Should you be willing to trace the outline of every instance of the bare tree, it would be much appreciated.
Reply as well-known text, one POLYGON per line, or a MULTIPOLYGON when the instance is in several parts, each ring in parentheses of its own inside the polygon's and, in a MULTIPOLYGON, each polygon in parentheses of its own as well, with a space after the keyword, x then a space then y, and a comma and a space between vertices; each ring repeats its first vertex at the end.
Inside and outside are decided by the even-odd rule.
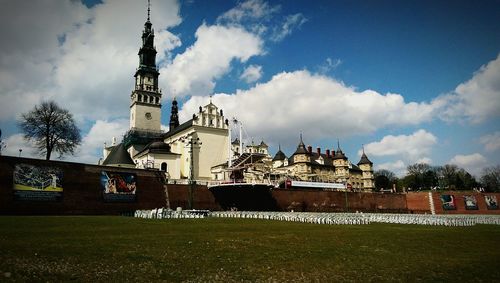
POLYGON ((497 192, 500 191, 500 165, 498 165, 489 167, 483 169, 481 180, 482 185, 486 187, 489 191, 493 191, 497 192))
POLYGON ((34 142, 35 146, 39 149, 42 156, 45 155, 46 160, 49 160, 53 151, 58 152, 60 157, 67 153, 74 154, 76 148, 81 142, 81 137, 80 132, 76 125, 72 115, 66 110, 61 108, 53 101, 48 101, 36 106, 30 112, 22 114, 19 122, 19 126, 23 132, 26 140, 34 142))

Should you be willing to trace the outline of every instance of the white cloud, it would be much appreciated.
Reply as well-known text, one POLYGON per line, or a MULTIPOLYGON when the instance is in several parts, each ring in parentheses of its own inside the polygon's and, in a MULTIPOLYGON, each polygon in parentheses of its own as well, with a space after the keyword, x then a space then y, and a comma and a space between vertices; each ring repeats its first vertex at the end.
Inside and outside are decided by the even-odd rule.
POLYGON ((19 150, 21 149, 21 156, 31 158, 45 158, 45 156, 41 156, 38 149, 34 145, 34 144, 25 140, 23 134, 15 134, 10 136, 4 140, 5 147, 2 151, 2 155, 19 156, 20 154, 19 150))
POLYGON ((293 32, 293 30, 300 28, 307 20, 301 13, 297 13, 297 14, 287 16, 281 26, 275 28, 272 35, 271 36, 271 40, 277 42, 282 40, 293 32))
POLYGON ((431 158, 427 157, 423 157, 421 158, 416 160, 415 163, 423 163, 431 165, 433 162, 431 158))
POLYGON ((323 64, 318 67, 318 72, 323 75, 324 75, 329 72, 336 69, 336 68, 342 64, 342 61, 339 59, 332 59, 328 57, 323 64))
POLYGON ((198 95, 207 95, 212 93, 216 83, 216 80, 225 74, 229 71, 232 60, 238 60, 245 63, 252 56, 259 55, 263 53, 262 47, 263 43, 259 37, 239 27, 233 26, 229 27, 217 25, 209 26, 203 24, 196 30, 196 42, 183 53, 176 56, 171 64, 159 71, 162 73, 160 80, 166 84, 168 89, 167 93, 173 96, 198 95))
POLYGON ((253 21, 264 21, 268 20, 273 14, 278 12, 282 8, 278 5, 274 6, 270 6, 268 3, 261 0, 250 0, 241 2, 235 7, 226 12, 217 18, 217 22, 220 23, 239 24, 244 22, 253 21))
POLYGON ((482 136, 480 139, 480 143, 484 145, 486 151, 491 152, 495 151, 499 149, 500 149, 500 131, 497 131, 497 132, 487 135, 482 136))
POLYGON ((69 156, 67 156, 67 159, 85 163, 97 164, 99 157, 102 157, 102 151, 105 143, 109 146, 111 145, 113 137, 117 139, 117 142, 120 142, 124 134, 129 129, 129 120, 125 119, 119 119, 111 121, 101 120, 97 120, 86 135, 82 139, 82 143, 79 149, 78 148, 77 158, 69 156))
POLYGON ((382 138, 379 142, 375 142, 365 145, 365 152, 371 156, 397 156, 405 159, 412 163, 416 162, 423 163, 430 163, 433 161, 426 156, 431 154, 432 147, 437 143, 437 139, 433 134, 421 129, 410 135, 401 135, 397 136, 389 135, 382 138))
MULTIPOLYGON (((111 146, 112 138, 116 137, 119 143, 123 135, 128 130, 129 124, 128 119, 119 119, 112 121, 97 120, 86 135, 82 137, 82 142, 75 152, 75 156, 68 155, 64 155, 62 159, 71 161, 94 164, 97 164, 98 159, 102 156, 102 150, 105 143, 111 146)), ((45 155, 41 156, 33 144, 23 139, 23 134, 14 134, 5 140, 6 147, 2 152, 4 155, 19 156, 19 149, 22 149, 21 157, 40 158, 45 158, 45 155)), ((51 159, 56 159, 59 155, 55 152, 51 155, 51 159)))
POLYGON ((452 158, 448 163, 450 164, 454 164, 465 169, 465 170, 473 175, 474 175, 478 176, 482 170, 482 169, 488 165, 488 162, 486 158, 482 155, 478 153, 473 153, 475 154, 465 155, 457 155, 452 158))
POLYGON ((262 70, 262 66, 256 65, 250 65, 244 70, 240 77, 240 79, 244 80, 245 82, 250 83, 254 82, 258 80, 262 77, 263 72, 262 70))
MULTIPOLYGON (((106 119, 128 115, 129 94, 134 83, 131 76, 138 64, 137 52, 141 43, 141 31, 146 18, 146 2, 129 0, 127 1, 106 1, 89 9, 78 1, 32 1, 28 3, 17 1, 6 3, 0 13, 0 36, 4 39, 0 48, 0 94, 2 101, 0 108, 0 120, 13 120, 18 113, 26 112, 43 99, 53 99, 72 112, 78 120, 106 119)), ((153 1, 151 18, 157 37, 164 40, 157 46, 159 59, 166 57, 165 52, 180 44, 179 39, 164 29, 180 23, 179 6, 176 1, 153 1)))
POLYGON ((439 97, 435 101, 440 103, 444 103, 445 107, 441 113, 441 117, 446 120, 465 120, 474 123, 479 123, 487 119, 500 116, 500 53, 497 58, 482 66, 479 70, 475 72, 473 76, 469 81, 462 83, 450 94, 439 97))
POLYGON ((376 170, 380 170, 383 169, 388 170, 394 173, 399 177, 401 177, 405 175, 407 171, 407 169, 406 171, 407 166, 402 160, 398 160, 394 162, 380 163, 382 164, 375 164, 375 166, 376 170))
MULTIPOLYGON (((398 94, 387 94, 383 95, 371 90, 358 91, 331 78, 319 75, 314 75, 306 71, 297 71, 289 73, 285 72, 276 75, 268 82, 259 84, 248 90, 238 90, 233 94, 216 94, 213 98, 214 103, 223 108, 227 117, 235 116, 242 121, 247 131, 253 137, 262 137, 271 142, 293 141, 294 146, 299 131, 303 130, 305 138, 312 140, 322 138, 343 137, 371 133, 379 129, 391 126, 417 125, 430 120, 434 111, 433 106, 425 103, 405 102, 403 97, 398 94)), ((198 96, 192 96, 182 107, 180 114, 180 120, 190 119, 193 113, 197 112, 198 106, 208 104, 208 99, 198 96)))

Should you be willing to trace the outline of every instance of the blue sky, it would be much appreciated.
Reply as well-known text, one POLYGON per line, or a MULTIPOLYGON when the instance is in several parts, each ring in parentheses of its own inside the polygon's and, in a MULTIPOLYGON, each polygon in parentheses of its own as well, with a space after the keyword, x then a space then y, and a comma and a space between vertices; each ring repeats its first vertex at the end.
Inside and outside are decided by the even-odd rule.
MULTIPOLYGON (((253 138, 257 143, 263 138, 275 154, 279 143, 287 155, 292 154, 298 142, 299 132, 303 133, 305 143, 323 150, 337 147, 337 138, 352 162, 358 162, 362 145, 377 169, 385 168, 402 174, 407 164, 425 162, 435 165, 454 163, 478 175, 483 167, 497 164, 500 157, 500 23, 500 1, 197 1, 190 1, 152 1, 151 21, 156 32, 155 42, 159 53, 157 61, 160 68, 160 85, 164 90, 162 124, 168 125, 170 101, 175 96, 181 103, 181 119, 188 119, 199 106, 208 103, 210 94, 227 116, 240 118, 246 128, 248 142, 253 138)), ((36 156, 28 144, 24 143, 15 124, 19 114, 27 111, 44 99, 54 99, 73 112, 85 138, 78 155, 66 159, 94 163, 100 158, 103 142, 110 142, 112 136, 120 137, 128 128, 128 106, 143 24, 146 18, 146 1, 88 1, 84 3, 46 0, 29 2, 3 1, 0 34, 6 43, 0 47, 0 127, 7 146, 2 153, 15 155, 20 147, 27 156, 36 156)))

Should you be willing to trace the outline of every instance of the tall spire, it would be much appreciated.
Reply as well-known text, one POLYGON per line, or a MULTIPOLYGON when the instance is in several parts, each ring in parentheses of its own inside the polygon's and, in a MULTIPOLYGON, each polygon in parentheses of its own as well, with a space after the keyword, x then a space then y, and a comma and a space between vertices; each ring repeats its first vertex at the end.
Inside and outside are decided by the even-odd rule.
POLYGON ((144 25, 144 29, 142 35, 142 46, 139 51, 140 64, 139 68, 143 68, 145 67, 151 69, 150 71, 156 71, 156 55, 157 53, 154 46, 154 31, 152 28, 152 24, 150 21, 150 1, 148 1, 147 20, 144 25))
POLYGON ((150 19, 150 0, 148 0, 148 4, 147 15, 147 20, 149 23, 150 19))
POLYGON ((175 128, 179 126, 178 109, 176 98, 174 98, 172 102, 171 113, 170 117, 169 130, 171 131, 175 129, 175 128))

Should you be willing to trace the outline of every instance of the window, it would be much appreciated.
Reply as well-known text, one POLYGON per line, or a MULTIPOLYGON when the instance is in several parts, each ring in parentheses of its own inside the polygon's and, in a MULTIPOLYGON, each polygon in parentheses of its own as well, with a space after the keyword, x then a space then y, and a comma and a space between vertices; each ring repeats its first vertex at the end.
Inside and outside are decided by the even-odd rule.
POLYGON ((161 164, 161 171, 166 172, 167 172, 167 164, 168 163, 164 162, 162 163, 161 164))

